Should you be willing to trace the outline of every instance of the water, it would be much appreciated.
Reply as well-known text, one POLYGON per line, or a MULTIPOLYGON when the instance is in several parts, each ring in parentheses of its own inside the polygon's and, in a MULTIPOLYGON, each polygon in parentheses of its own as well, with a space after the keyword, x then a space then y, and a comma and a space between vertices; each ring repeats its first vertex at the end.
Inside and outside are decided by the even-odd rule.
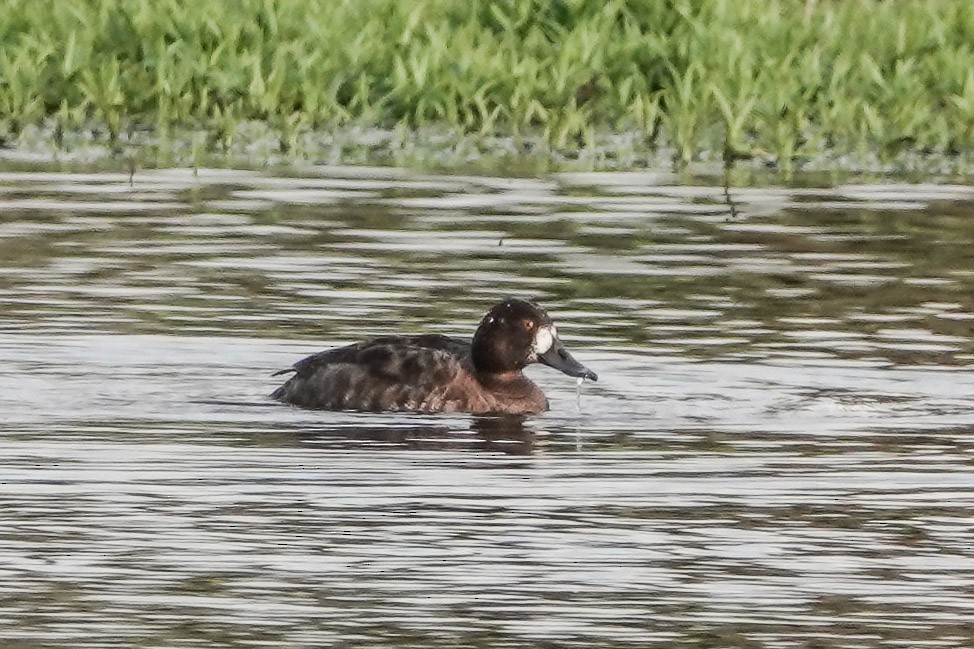
POLYGON ((420 175, 393 169, 322 168, 296 179, 242 171, 152 171, 135 175, 7 172, 0 178, 0 645, 14 647, 448 646, 517 647, 971 647, 974 638, 974 187, 942 184, 885 184, 733 190, 734 217, 718 185, 681 185, 665 174, 567 174, 539 180, 420 175), (462 417, 305 412, 268 402, 274 371, 313 351, 375 334, 424 330, 467 336, 490 302, 509 294, 537 297, 553 313, 569 349, 601 378, 582 386, 544 367, 528 371, 550 395, 552 412, 517 423, 462 417))

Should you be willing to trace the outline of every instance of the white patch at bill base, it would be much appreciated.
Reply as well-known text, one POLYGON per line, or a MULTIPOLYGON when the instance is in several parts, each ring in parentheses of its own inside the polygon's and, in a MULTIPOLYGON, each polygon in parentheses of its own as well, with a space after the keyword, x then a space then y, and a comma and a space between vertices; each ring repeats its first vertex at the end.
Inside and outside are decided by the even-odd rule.
POLYGON ((553 325, 538 328, 533 345, 533 351, 538 355, 542 355, 551 349, 557 336, 557 331, 553 325))

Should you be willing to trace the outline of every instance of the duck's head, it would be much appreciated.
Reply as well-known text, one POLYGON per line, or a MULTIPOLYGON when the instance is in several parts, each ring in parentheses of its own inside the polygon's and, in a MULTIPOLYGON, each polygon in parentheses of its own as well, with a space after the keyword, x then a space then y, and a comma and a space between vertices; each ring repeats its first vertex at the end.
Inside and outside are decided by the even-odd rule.
POLYGON ((597 375, 573 358, 560 341, 557 330, 550 316, 537 303, 517 298, 508 298, 492 307, 482 319, 474 336, 472 346, 472 360, 475 368, 480 372, 499 374, 518 372, 531 363, 540 362, 571 376, 597 381, 597 375))

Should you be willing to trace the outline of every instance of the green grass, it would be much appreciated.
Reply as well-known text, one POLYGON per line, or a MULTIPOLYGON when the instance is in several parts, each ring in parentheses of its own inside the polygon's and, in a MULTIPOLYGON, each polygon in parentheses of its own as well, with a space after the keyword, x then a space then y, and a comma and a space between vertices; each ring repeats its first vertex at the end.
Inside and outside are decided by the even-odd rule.
POLYGON ((433 128, 462 141, 500 136, 541 142, 550 151, 592 150, 606 133, 635 133, 637 148, 671 151, 676 162, 690 162, 705 152, 729 159, 770 156, 785 165, 822 155, 867 154, 889 161, 905 155, 968 156, 974 151, 974 10, 963 0, 448 0, 85 0, 0 0, 0 139, 14 143, 31 127, 48 126, 59 146, 64 134, 96 131, 96 137, 114 143, 148 130, 163 149, 179 133, 193 133, 192 150, 231 151, 244 123, 260 120, 273 131, 276 151, 301 156, 309 134, 370 127, 409 132, 433 128))

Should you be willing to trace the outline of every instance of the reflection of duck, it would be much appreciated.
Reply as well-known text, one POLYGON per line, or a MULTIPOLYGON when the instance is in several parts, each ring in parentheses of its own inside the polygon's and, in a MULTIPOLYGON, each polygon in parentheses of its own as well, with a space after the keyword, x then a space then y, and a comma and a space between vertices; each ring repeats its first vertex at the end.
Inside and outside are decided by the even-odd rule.
POLYGON ((562 345, 552 320, 542 308, 533 302, 512 298, 495 305, 482 319, 471 342, 440 335, 396 336, 383 337, 317 353, 276 374, 296 373, 271 395, 273 399, 307 408, 334 410, 490 413, 525 414, 542 412, 548 408, 548 401, 539 388, 522 373, 523 367, 538 361, 572 376, 597 380, 597 375, 574 359, 562 345))
POLYGON ((336 425, 315 423, 278 428, 267 442, 278 448, 283 444, 304 445, 309 444, 323 444, 330 448, 361 448, 378 442, 382 448, 392 449, 401 448, 429 451, 470 451, 519 455, 531 455, 535 449, 537 442, 536 432, 525 423, 523 416, 507 416, 473 417, 468 429, 432 423, 383 424, 377 423, 344 423, 336 425))

